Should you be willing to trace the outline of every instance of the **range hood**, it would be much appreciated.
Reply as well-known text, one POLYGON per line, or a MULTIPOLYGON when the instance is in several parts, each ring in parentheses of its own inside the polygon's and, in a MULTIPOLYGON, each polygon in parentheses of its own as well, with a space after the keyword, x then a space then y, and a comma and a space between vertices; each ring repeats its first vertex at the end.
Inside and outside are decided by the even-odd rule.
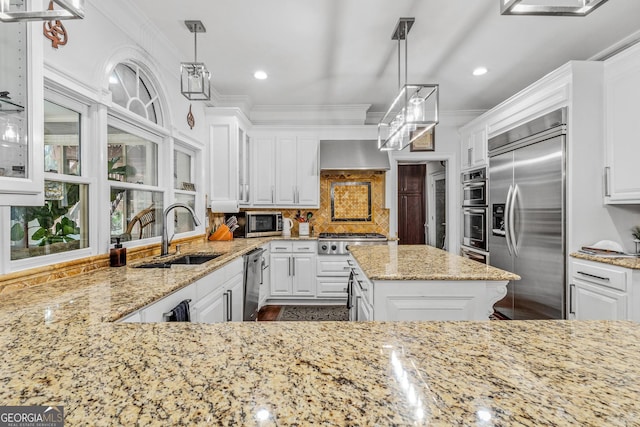
POLYGON ((390 169, 389 157, 387 152, 378 150, 376 140, 322 140, 320 143, 320 170, 327 170, 341 171, 354 170, 368 170, 385 171, 390 169))

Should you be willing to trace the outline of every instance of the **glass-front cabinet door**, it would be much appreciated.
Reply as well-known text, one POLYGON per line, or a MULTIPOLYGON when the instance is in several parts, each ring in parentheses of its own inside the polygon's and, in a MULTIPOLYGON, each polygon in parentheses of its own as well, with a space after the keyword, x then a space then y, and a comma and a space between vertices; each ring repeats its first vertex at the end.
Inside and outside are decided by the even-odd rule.
MULTIPOLYGON (((4 23, 0 25, 0 205, 23 206, 32 206, 44 203, 43 132, 43 113, 42 36, 37 37, 37 23, 19 23, 4 23)), ((11 2, 11 8, 24 8, 24 1, 11 2)))

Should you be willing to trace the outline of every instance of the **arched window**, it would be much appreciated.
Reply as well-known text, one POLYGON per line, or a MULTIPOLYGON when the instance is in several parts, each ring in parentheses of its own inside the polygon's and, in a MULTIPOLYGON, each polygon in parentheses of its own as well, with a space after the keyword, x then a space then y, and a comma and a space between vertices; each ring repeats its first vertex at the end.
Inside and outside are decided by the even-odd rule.
POLYGON ((163 125, 162 116, 158 94, 146 73, 138 65, 131 63, 119 63, 114 69, 109 78, 109 88, 112 94, 112 101, 116 104, 158 125, 163 125))

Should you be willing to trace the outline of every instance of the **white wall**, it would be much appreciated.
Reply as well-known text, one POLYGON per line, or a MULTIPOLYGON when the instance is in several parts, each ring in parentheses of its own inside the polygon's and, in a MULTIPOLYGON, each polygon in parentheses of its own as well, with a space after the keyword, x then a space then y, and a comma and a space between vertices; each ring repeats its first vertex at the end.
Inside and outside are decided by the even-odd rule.
MULTIPOLYGON (((157 87, 164 97, 163 107, 165 115, 165 127, 177 133, 182 132, 185 137, 205 141, 207 134, 204 124, 204 106, 202 102, 192 102, 196 125, 192 131, 188 126, 186 120, 190 102, 180 94, 179 62, 189 59, 173 48, 171 43, 139 13, 131 3, 123 0, 110 0, 101 2, 87 2, 86 17, 81 20, 65 21, 69 39, 67 45, 55 49, 45 44, 44 56, 45 68, 57 72, 58 76, 75 83, 108 104, 110 99, 103 99, 104 91, 108 89, 108 76, 113 67, 119 62, 128 59, 136 60, 155 78, 157 87)), ((185 28, 185 37, 191 36, 185 28)))

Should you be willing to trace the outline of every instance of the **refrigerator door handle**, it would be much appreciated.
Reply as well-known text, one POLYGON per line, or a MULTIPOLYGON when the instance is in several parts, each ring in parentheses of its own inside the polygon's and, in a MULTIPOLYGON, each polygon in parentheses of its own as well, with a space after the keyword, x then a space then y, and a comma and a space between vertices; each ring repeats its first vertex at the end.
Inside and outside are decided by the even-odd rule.
POLYGON ((518 197, 519 191, 519 185, 515 184, 510 205, 509 218, 509 227, 510 231, 511 243, 513 248, 514 254, 517 258, 518 254, 518 249, 517 244, 518 244, 516 231, 515 230, 515 211, 516 201, 518 197))
POLYGON ((510 224, 508 218, 509 218, 510 206, 511 198, 514 186, 510 185, 508 191, 506 199, 505 210, 505 222, 504 226, 505 228, 505 236, 506 244, 509 254, 512 255, 513 253, 511 246, 511 239, 510 224))

